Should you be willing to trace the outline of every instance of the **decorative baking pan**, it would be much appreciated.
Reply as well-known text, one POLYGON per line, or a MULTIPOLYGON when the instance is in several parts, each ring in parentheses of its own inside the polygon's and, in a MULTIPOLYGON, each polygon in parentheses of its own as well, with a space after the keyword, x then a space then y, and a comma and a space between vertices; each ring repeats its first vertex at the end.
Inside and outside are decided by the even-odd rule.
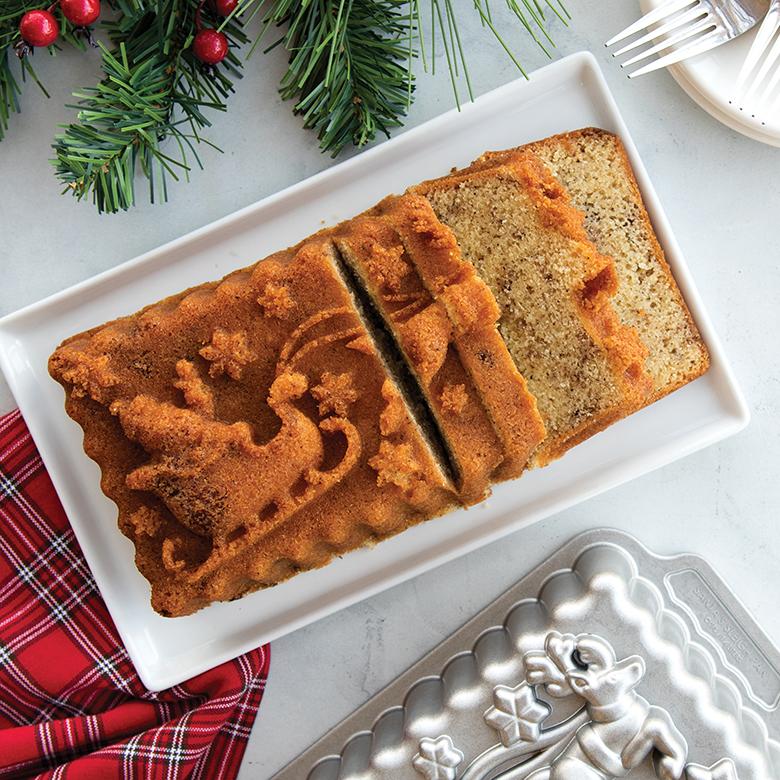
POLYGON ((395 780, 600 780, 619 777, 700 780, 748 780, 780 777, 780 653, 708 563, 695 555, 659 557, 622 532, 602 528, 579 535, 276 775, 275 780, 378 780, 385 777, 395 780))

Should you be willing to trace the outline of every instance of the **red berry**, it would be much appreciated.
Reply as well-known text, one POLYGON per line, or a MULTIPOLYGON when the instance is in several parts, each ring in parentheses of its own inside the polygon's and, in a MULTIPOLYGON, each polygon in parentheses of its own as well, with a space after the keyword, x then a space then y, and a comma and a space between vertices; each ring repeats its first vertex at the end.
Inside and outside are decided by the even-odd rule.
POLYGON ((61 0, 60 6, 65 18, 73 24, 79 27, 84 27, 95 22, 99 16, 101 11, 100 0, 61 0))
POLYGON ((45 47, 53 44, 59 34, 59 26, 53 14, 49 10, 37 9, 28 12, 23 16, 20 25, 20 30, 23 41, 31 47, 45 47))
POLYGON ((213 29, 202 29, 196 35, 193 41, 192 48, 193 53, 197 59, 206 64, 210 65, 219 63, 224 59, 228 52, 228 42, 227 38, 223 33, 213 29))
POLYGON ((239 6, 239 0, 209 0, 209 5, 212 11, 218 15, 224 17, 228 16, 239 6))

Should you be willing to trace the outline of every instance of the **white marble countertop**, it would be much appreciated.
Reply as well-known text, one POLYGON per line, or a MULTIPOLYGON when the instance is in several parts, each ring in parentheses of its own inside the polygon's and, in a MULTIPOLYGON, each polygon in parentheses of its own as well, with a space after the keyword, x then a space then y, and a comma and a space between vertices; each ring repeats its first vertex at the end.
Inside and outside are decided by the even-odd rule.
MULTIPOLYGON (((780 642, 778 478, 780 474, 780 243, 777 238, 780 201, 780 148, 758 143, 724 126, 698 107, 665 71, 629 81, 604 48, 603 41, 639 14, 635 0, 566 0, 572 19, 569 28, 553 23, 554 58, 586 49, 595 53, 653 183, 751 411, 751 423, 741 433, 510 536, 273 642, 269 681, 240 774, 240 780, 268 778, 477 612, 575 535, 589 528, 612 527, 628 531, 656 554, 698 553, 713 565, 776 644, 780 642)), ((37 57, 34 65, 52 96, 48 101, 32 82, 25 84, 21 115, 12 115, 6 138, 0 144, 0 256, 3 278, 0 288, 0 315, 7 314, 141 254, 339 162, 319 152, 317 141, 276 95, 285 64, 281 52, 253 56, 225 115, 215 116, 209 139, 225 150, 199 149, 205 170, 193 170, 190 183, 171 183, 167 204, 147 205, 143 180, 137 183, 140 205, 128 213, 99 216, 92 205, 61 194, 49 160, 56 124, 73 120, 71 92, 99 79, 99 57, 65 52, 55 58, 37 57)), ((518 77, 518 72, 472 14, 468 0, 457 2, 474 92, 479 95, 518 77)), ((445 63, 437 60, 437 75, 419 73, 417 96, 405 126, 412 127, 454 106, 445 63)), ((545 64, 546 58, 514 24, 506 32, 528 71, 545 64)), ((0 388, 0 413, 13 409, 16 403, 4 384, 0 388)))

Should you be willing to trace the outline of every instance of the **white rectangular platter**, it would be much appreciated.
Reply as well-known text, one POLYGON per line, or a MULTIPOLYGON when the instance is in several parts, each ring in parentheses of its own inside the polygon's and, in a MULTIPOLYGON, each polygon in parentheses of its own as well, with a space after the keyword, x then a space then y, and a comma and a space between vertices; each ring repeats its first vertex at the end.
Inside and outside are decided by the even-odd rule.
POLYGON ((290 188, 61 293, 0 320, 0 363, 50 474, 118 630, 143 682, 152 690, 161 690, 346 606, 735 433, 748 423, 748 412, 632 140, 592 55, 580 52, 481 97, 290 188), (420 525, 370 550, 358 550, 320 570, 296 576, 288 582, 229 604, 217 604, 186 618, 164 619, 151 610, 147 583, 134 568, 132 546, 116 529, 116 508, 100 492, 98 467, 83 454, 80 429, 64 414, 62 389, 47 376, 47 358, 64 338, 202 282, 217 279, 330 224, 360 213, 388 194, 468 163, 485 151, 507 148, 561 132, 595 125, 618 134, 624 142, 657 234, 711 355, 712 367, 704 377, 586 442, 550 466, 498 487, 488 503, 420 525))

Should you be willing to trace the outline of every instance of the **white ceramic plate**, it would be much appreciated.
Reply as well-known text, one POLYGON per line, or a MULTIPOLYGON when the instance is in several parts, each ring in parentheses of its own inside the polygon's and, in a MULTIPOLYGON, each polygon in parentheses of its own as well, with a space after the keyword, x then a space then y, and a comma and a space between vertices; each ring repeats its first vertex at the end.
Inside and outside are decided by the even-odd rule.
POLYGON ((93 279, 0 320, 0 363, 28 424, 120 634, 143 682, 153 691, 168 687, 299 627, 483 545, 524 526, 731 435, 747 425, 747 410, 636 150, 595 61, 588 52, 570 56, 488 94, 290 188, 93 279), (505 148, 585 126, 599 126, 622 136, 656 230, 711 355, 712 367, 704 377, 583 444, 552 465, 497 488, 489 502, 418 526, 369 550, 358 550, 315 572, 304 573, 283 584, 233 603, 217 604, 186 618, 164 619, 149 607, 149 587, 134 567, 132 545, 116 529, 116 508, 100 492, 98 467, 82 452, 80 428, 64 414, 62 389, 47 376, 47 358, 63 338, 201 282, 216 279, 323 227, 367 209, 387 194, 468 163, 485 151, 505 148))
MULTIPOLYGON (((773 113, 763 121, 731 102, 732 92, 757 30, 754 28, 741 36, 710 51, 669 67, 669 72, 685 92, 702 108, 727 127, 753 139, 772 146, 780 146, 780 106, 776 107, 773 113)), ((640 0, 641 11, 645 13, 660 4, 663 0, 640 0)))

